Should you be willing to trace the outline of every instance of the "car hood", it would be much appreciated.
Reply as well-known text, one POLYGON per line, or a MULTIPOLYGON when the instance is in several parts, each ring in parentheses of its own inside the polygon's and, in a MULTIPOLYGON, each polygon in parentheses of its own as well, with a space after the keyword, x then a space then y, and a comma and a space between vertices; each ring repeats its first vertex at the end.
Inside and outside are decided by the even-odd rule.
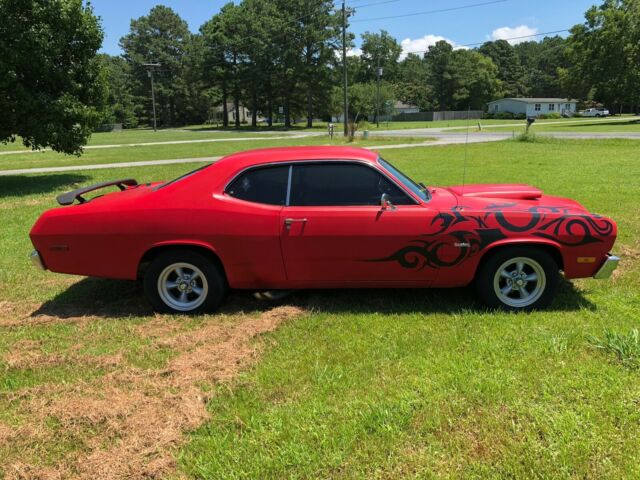
POLYGON ((473 184, 462 186, 451 186, 446 189, 456 196, 458 206, 467 208, 487 211, 494 210, 517 211, 548 211, 566 214, 576 214, 581 215, 589 213, 587 209, 575 200, 545 194, 542 190, 533 186, 524 184, 473 184))
POLYGON ((540 198, 543 194, 542 190, 532 186, 524 184, 473 184, 469 185, 452 186, 447 188, 458 197, 474 197, 498 199, 521 200, 532 200, 540 198))

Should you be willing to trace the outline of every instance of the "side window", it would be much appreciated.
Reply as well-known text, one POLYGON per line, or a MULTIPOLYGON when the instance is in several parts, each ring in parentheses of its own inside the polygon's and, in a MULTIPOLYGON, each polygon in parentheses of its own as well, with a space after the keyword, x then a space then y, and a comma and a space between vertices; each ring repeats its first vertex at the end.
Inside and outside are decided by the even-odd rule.
POLYGON ((226 190, 227 194, 236 198, 252 202, 273 205, 285 205, 286 201, 289 170, 288 164, 281 166, 261 167, 252 169, 242 174, 229 185, 226 190))
POLYGON ((389 194, 391 202, 396 205, 411 205, 416 203, 406 193, 384 176, 372 168, 363 165, 344 163, 319 163, 321 164, 294 165, 293 170, 290 205, 297 206, 379 206, 383 192, 389 194))

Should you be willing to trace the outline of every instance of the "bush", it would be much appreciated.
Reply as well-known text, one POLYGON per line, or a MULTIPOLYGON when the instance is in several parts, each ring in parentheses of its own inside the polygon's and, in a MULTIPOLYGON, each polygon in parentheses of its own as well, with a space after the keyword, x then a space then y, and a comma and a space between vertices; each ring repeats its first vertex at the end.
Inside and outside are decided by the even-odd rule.
POLYGON ((539 119, 561 119, 562 117, 562 115, 560 113, 556 112, 550 112, 552 113, 541 114, 536 117, 539 119))
POLYGON ((526 115, 521 113, 515 114, 508 112, 494 112, 496 113, 484 112, 482 119, 492 119, 511 120, 513 119, 518 120, 522 120, 526 119, 526 115))
POLYGON ((582 113, 578 112, 575 112, 571 115, 575 118, 581 118, 583 117, 582 113))

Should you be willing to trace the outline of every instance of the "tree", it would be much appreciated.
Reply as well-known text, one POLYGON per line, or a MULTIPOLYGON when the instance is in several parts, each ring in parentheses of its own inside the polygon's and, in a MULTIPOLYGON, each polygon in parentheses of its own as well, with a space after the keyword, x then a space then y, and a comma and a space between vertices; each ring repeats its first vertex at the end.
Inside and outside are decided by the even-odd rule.
POLYGON ((394 84, 396 99, 406 103, 419 106, 421 110, 429 110, 433 109, 433 88, 427 81, 427 71, 425 63, 417 54, 410 53, 403 61, 399 63, 398 68, 397 80, 394 84))
POLYGON ((434 90, 434 107, 440 110, 449 110, 484 109, 486 102, 496 98, 501 92, 501 83, 498 77, 498 69, 491 59, 476 51, 460 49, 454 51, 451 45, 444 41, 440 41, 430 48, 423 58, 427 68, 427 81, 434 90))
POLYGON ((524 73, 520 61, 520 59, 515 50, 506 40, 497 40, 484 43, 477 51, 491 59, 497 67, 498 77, 502 81, 503 95, 507 97, 518 97, 523 96, 527 93, 523 79, 524 73))
POLYGON ((447 41, 439 41, 434 45, 429 47, 424 57, 424 61, 426 66, 426 80, 433 90, 434 94, 433 101, 434 108, 441 110, 445 110, 449 109, 453 103, 453 77, 452 66, 453 48, 447 41))
POLYGON ((103 35, 99 22, 90 5, 83 5, 82 0, 1 0, 0 5, 0 99, 0 142, 14 141, 20 135, 25 146, 35 149, 46 147, 69 154, 79 154, 99 119, 99 111, 105 101, 105 84, 96 55, 102 43, 103 35))
POLYGON ((149 74, 149 69, 155 67, 146 67, 144 63, 158 63, 162 66, 154 71, 157 116, 161 125, 167 126, 188 120, 184 115, 187 93, 184 77, 186 57, 191 37, 187 23, 170 8, 160 5, 152 8, 148 15, 131 21, 130 33, 120 40, 120 45, 124 52, 124 57, 129 64, 135 81, 134 90, 139 97, 148 99, 145 103, 145 116, 148 122, 152 116, 149 74))
POLYGON ((595 99, 621 112, 624 104, 636 106, 640 103, 640 19, 640 0, 605 0, 601 6, 590 8, 585 15, 585 23, 573 27, 568 42, 567 53, 572 66, 562 71, 562 79, 563 85, 571 95, 583 98, 595 99))
POLYGON ((396 80, 398 68, 398 60, 402 51, 401 45, 386 30, 381 30, 380 33, 365 32, 362 36, 361 56, 363 69, 361 71, 361 75, 357 80, 361 82, 373 81, 377 79, 377 69, 379 65, 383 70, 385 79, 392 82, 396 80))
POLYGON ((523 80, 527 94, 533 97, 562 97, 566 95, 560 79, 560 72, 569 67, 569 61, 567 57, 567 41, 560 36, 546 37, 539 42, 533 41, 519 43, 514 48, 519 57, 524 74, 523 80))
MULTIPOLYGON (((350 116, 351 120, 373 120, 376 112, 376 100, 377 86, 375 82, 357 83, 349 85, 348 96, 350 116)), ((394 97, 394 93, 392 85, 387 82, 381 82, 380 87, 380 113, 384 115, 391 113, 394 97)), ((342 88, 338 87, 334 87, 331 103, 333 111, 331 113, 336 116, 342 113, 342 88)))
POLYGON ((121 56, 113 56, 106 54, 100 54, 98 57, 106 80, 107 90, 107 96, 106 105, 102 113, 103 117, 101 123, 121 123, 126 128, 132 128, 138 126, 138 120, 137 116, 138 112, 142 106, 137 103, 131 89, 131 75, 130 68, 126 61, 121 56))
POLYGON ((501 83, 498 77, 498 69, 491 59, 473 50, 461 50, 452 52, 451 66, 452 102, 450 109, 455 110, 464 110, 469 109, 480 110, 484 109, 487 103, 501 95, 501 83))

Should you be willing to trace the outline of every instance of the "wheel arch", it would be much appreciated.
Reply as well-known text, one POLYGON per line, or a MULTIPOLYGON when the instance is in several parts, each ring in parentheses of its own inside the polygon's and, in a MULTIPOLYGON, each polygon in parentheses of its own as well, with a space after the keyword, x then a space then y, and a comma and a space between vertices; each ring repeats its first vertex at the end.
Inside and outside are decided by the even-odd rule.
POLYGON ((500 242, 490 245, 484 252, 478 263, 474 276, 482 267, 485 262, 494 254, 499 251, 512 247, 533 247, 544 251, 549 254, 556 263, 560 270, 564 270, 565 262, 560 245, 559 245, 554 242, 541 240, 539 241, 522 240, 518 241, 510 241, 500 242))
POLYGON ((138 263, 137 274, 137 278, 143 278, 149 264, 162 253, 172 250, 184 250, 195 251, 210 259, 217 267, 227 280, 226 271, 223 262, 219 255, 211 245, 202 242, 184 241, 168 241, 159 243, 154 245, 144 252, 138 263))

